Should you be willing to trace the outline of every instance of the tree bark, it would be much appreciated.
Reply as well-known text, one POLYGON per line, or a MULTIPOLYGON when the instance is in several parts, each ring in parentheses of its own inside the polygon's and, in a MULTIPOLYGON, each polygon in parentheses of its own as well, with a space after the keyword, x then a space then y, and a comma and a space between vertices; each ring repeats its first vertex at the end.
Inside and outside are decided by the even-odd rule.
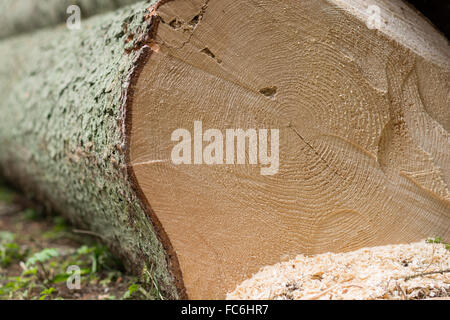
POLYGON ((108 14, 85 20, 82 31, 70 31, 66 29, 47 30, 0 42, 2 61, 0 68, 0 112, 1 116, 0 137, 0 161, 3 173, 9 180, 23 188, 27 193, 46 204, 48 208, 65 214, 77 225, 102 235, 109 246, 121 257, 128 268, 139 274, 145 268, 151 272, 167 296, 174 298, 183 297, 182 283, 177 283, 176 262, 169 257, 170 249, 163 247, 141 201, 129 180, 125 157, 125 141, 122 124, 127 95, 136 66, 146 51, 145 43, 156 27, 157 23, 154 17, 146 17, 152 4, 143 3, 108 14))
POLYGON ((275 2, 263 0, 165 0, 148 4, 143 3, 85 21, 81 32, 49 30, 0 42, 0 111, 2 115, 0 165, 5 176, 54 210, 62 212, 79 226, 101 235, 132 271, 141 272, 145 264, 168 297, 220 298, 260 268, 297 255, 334 251, 348 251, 367 246, 409 242, 435 236, 450 238, 450 175, 449 106, 450 60, 447 40, 401 1, 321 0, 275 2), (203 131, 214 129, 225 137, 226 129, 279 130, 279 167, 273 175, 260 175, 266 164, 206 164, 194 145, 190 164, 174 164, 172 133, 178 129, 192 130, 196 121, 202 121, 203 131), (374 28, 368 28, 368 4, 379 7, 380 23, 374 28))
POLYGON ((21 33, 32 32, 42 28, 54 26, 65 22, 68 18, 67 8, 71 5, 78 5, 81 10, 81 16, 83 19, 97 14, 109 11, 138 2, 143 0, 47 0, 43 1, 39 0, 2 0, 0 3, 0 39, 17 35, 21 33))

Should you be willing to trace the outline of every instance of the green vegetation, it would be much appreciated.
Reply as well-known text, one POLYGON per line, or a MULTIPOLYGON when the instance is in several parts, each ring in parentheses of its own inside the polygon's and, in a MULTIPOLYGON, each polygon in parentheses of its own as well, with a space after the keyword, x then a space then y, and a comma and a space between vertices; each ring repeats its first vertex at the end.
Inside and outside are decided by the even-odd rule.
MULTIPOLYGON (((73 231, 70 223, 61 217, 47 216, 38 210, 30 208, 4 217, 0 211, 0 230, 6 230, 0 232, 0 299, 30 299, 34 300, 69 299, 164 299, 149 271, 144 269, 140 277, 134 277, 126 274, 122 265, 97 238, 80 234, 73 231), (79 271, 80 281, 80 287, 71 290, 67 284, 71 281, 74 275, 73 266, 79 271)), ((17 196, 5 187, 0 186, 0 205, 7 205, 4 199, 10 200, 17 196)))
POLYGON ((430 238, 425 241, 428 243, 441 244, 445 245, 445 248, 450 251, 450 243, 447 243, 443 241, 442 237, 438 237, 434 238, 430 238))
POLYGON ((14 242, 14 235, 10 233, 2 233, 1 236, 3 240, 0 246, 1 260, 2 267, 7 267, 15 264, 19 266, 18 275, 4 277, 0 276, 0 299, 61 299, 60 293, 68 289, 64 287, 67 280, 72 274, 67 273, 68 267, 74 265, 79 267, 81 271, 81 283, 85 286, 92 284, 99 284, 105 287, 114 281, 123 276, 120 270, 120 265, 116 264, 116 260, 112 257, 104 246, 97 244, 91 246, 83 245, 77 249, 64 252, 64 250, 55 248, 45 248, 41 251, 35 252, 31 250, 23 250, 17 242, 14 242))
POLYGON ((10 203, 14 200, 15 194, 15 193, 1 184, 1 180, 0 183, 0 202, 8 204, 10 203))
POLYGON ((0 233, 0 267, 8 267, 13 261, 21 259, 26 255, 20 251, 20 248, 17 243, 14 242, 15 236, 12 232, 2 231, 0 233))

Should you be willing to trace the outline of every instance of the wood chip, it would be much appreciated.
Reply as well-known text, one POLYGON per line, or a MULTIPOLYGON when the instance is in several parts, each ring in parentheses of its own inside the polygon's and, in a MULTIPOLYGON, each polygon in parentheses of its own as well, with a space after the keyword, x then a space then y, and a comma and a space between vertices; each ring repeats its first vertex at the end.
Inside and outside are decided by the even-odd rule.
POLYGON ((450 251, 442 244, 430 244, 424 241, 416 243, 399 245, 392 245, 369 248, 363 248, 356 251, 344 253, 327 253, 311 256, 300 255, 290 261, 263 268, 251 278, 238 285, 234 291, 227 294, 227 299, 356 299, 417 299, 446 298, 450 297, 450 276, 448 272, 429 274, 429 273, 450 269, 450 251), (427 273, 423 275, 408 279, 408 276, 427 273))

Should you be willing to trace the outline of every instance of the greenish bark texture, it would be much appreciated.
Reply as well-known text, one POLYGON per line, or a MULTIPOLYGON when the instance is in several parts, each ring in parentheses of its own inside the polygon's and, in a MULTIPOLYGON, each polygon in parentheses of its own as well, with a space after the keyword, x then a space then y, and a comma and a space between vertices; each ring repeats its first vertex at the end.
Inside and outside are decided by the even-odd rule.
POLYGON ((133 4, 141 0, 0 0, 0 39, 27 32, 31 32, 39 29, 56 25, 65 22, 68 18, 67 8, 71 5, 78 5, 81 10, 81 15, 82 19, 101 13, 114 10, 127 5, 133 4))
POLYGON ((156 1, 141 3, 86 20, 81 31, 71 31, 65 28, 45 30, 8 39, 0 42, 0 54, 2 61, 0 65, 0 173, 52 210, 60 212, 81 228, 88 229, 100 235, 108 246, 121 257, 126 267, 136 273, 146 269, 150 271, 158 285, 168 298, 180 298, 171 270, 171 263, 150 219, 146 213, 144 207, 133 188, 126 165, 125 140, 122 121, 131 79, 139 58, 148 47, 144 45, 154 24, 148 10, 156 1))

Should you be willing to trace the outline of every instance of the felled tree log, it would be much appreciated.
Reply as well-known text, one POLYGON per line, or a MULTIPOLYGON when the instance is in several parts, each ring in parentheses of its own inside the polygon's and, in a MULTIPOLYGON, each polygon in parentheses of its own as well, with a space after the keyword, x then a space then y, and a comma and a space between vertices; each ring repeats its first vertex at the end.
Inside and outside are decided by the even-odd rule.
POLYGON ((148 10, 152 4, 142 4, 84 21, 82 30, 74 32, 65 29, 51 30, 9 39, 0 43, 0 52, 2 59, 0 66, 0 112, 1 116, 0 135, 0 161, 3 173, 12 182, 21 187, 30 195, 46 204, 49 209, 63 213, 82 229, 89 229, 98 234, 123 260, 127 268, 139 274, 144 268, 151 271, 162 290, 169 297, 175 298, 184 297, 182 280, 177 273, 179 269, 175 255, 171 256, 171 248, 163 246, 164 233, 157 237, 156 227, 149 219, 150 212, 132 185, 126 162, 125 112, 131 98, 131 84, 137 76, 138 64, 149 52, 145 45, 157 27, 158 21, 148 10))
POLYGON ((139 0, 44 0, 2 0, 0 3, 0 39, 27 32, 32 32, 45 27, 55 26, 66 21, 69 17, 67 10, 69 6, 76 5, 80 7, 81 15, 83 19, 96 14, 113 10, 123 6, 129 5, 141 1, 139 0))
POLYGON ((219 298, 260 268, 297 255, 334 251, 348 251, 367 246, 410 242, 433 236, 450 237, 450 177, 449 104, 450 60, 447 40, 410 8, 399 1, 321 0, 276 2, 261 0, 174 0, 142 5, 89 20, 83 32, 49 31, 6 41, 0 44, 3 62, 0 67, 0 112, 2 116, 0 162, 4 175, 53 209, 66 214, 74 222, 99 234, 125 261, 132 270, 140 271, 145 264, 168 297, 219 298), (220 148, 220 137, 225 139, 227 129, 255 130, 259 134, 269 129, 268 146, 275 160, 276 129, 279 137, 279 163, 267 172, 267 162, 261 164, 261 142, 256 157, 248 143, 245 165, 220 148), (372 29, 367 27, 374 4, 380 11, 380 22, 372 29), (214 141, 202 141, 201 133, 214 128, 214 141), (184 142, 181 163, 174 161, 174 150, 184 142), (181 141, 180 131, 190 136, 181 141))

